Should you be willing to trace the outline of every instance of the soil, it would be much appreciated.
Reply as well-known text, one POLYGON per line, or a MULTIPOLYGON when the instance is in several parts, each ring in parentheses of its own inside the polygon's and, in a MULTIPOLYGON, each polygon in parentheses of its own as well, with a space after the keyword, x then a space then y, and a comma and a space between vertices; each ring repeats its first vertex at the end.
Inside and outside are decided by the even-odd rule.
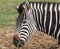
POLYGON ((15 30, 14 28, 8 27, 9 28, 0 29, 0 49, 60 49, 60 46, 58 46, 56 39, 55 39, 52 37, 42 32, 39 32, 39 31, 35 33, 33 37, 32 37, 26 42, 24 46, 19 48, 20 47, 15 47, 15 46, 12 41, 13 41, 13 37, 15 30))

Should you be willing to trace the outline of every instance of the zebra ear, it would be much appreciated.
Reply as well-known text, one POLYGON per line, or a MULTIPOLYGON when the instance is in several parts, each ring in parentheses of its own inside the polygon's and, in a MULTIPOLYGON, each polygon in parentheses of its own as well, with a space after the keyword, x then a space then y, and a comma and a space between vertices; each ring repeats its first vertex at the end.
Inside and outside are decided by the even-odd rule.
POLYGON ((22 6, 24 7, 22 8, 27 9, 25 5, 22 6))
POLYGON ((30 5, 28 1, 23 5, 23 7, 24 9, 29 10, 30 9, 30 5))
POLYGON ((30 5, 28 1, 27 0, 26 5, 27 9, 30 9, 30 5))
POLYGON ((19 6, 14 6, 14 7, 17 11, 19 8, 19 6))

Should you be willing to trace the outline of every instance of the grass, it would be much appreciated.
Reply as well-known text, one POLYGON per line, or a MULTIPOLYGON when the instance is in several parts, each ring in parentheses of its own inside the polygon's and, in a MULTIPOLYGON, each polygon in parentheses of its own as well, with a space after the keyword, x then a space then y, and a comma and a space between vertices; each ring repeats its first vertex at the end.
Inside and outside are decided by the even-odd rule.
MULTIPOLYGON (((0 28, 9 27, 15 27, 16 18, 18 17, 18 13, 17 12, 14 8, 15 5, 18 5, 25 1, 28 1, 26 0, 21 1, 23 0, 0 0, 0 28)), ((40 1, 47 2, 45 1, 50 2, 60 2, 60 0, 33 0, 34 1, 40 1)), ((28 0, 30 1, 32 1, 30 0, 28 0)))

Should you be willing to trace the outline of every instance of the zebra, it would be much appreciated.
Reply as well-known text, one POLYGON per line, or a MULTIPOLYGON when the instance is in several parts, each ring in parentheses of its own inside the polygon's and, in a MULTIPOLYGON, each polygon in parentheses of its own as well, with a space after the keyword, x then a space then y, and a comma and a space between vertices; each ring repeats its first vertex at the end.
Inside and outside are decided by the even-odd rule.
POLYGON ((16 8, 19 14, 19 15, 16 21, 16 32, 13 37, 13 43, 14 43, 16 47, 22 47, 29 38, 33 36, 35 32, 40 31, 52 36, 56 39, 57 39, 57 42, 60 46, 60 3, 48 2, 24 2, 18 6, 16 7, 18 8, 16 8))

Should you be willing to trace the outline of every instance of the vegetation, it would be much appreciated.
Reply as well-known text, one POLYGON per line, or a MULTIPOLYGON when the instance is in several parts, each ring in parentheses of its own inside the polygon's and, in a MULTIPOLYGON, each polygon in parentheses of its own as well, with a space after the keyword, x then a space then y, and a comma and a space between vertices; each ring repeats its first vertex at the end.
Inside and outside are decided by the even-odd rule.
MULTIPOLYGON (((28 1, 26 0, 21 1, 23 0, 0 0, 0 28, 9 27, 15 27, 16 18, 18 17, 18 14, 14 7, 15 6, 20 4, 25 1, 28 1)), ((32 0, 33 1, 38 1, 47 2, 45 1, 50 2, 60 2, 60 0, 32 0)), ((27 0, 30 1, 31 1, 31 0, 27 0)))

